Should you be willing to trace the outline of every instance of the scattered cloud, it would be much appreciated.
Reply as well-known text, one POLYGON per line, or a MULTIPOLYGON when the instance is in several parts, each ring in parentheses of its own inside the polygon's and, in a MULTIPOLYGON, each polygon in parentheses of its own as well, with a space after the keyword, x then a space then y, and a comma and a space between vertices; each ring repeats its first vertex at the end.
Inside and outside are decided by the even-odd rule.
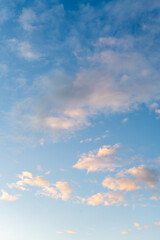
POLYGON ((12 201, 16 201, 17 200, 22 196, 20 195, 9 195, 6 191, 2 190, 1 189, 2 195, 0 196, 0 200, 12 201))
POLYGON ((92 142, 92 138, 87 138, 89 139, 80 140, 80 143, 88 142, 92 142))
POLYGON ((110 170, 118 166, 118 163, 115 161, 119 160, 115 157, 115 154, 120 146, 119 144, 115 144, 112 148, 110 145, 105 145, 98 149, 100 150, 96 151, 92 151, 87 154, 82 154, 80 158, 77 163, 72 167, 80 170, 85 169, 89 172, 101 171, 110 170))
POLYGON ((17 188, 24 191, 24 190, 28 190, 27 187, 28 186, 33 186, 41 188, 42 189, 38 191, 37 190, 36 195, 42 195, 53 198, 57 199, 60 198, 63 200, 68 200, 72 191, 72 189, 67 182, 63 181, 59 181, 54 184, 52 183, 40 176, 35 177, 34 178, 30 172, 22 172, 22 174, 19 174, 18 177, 20 180, 15 183, 13 183, 7 184, 9 188, 17 188))

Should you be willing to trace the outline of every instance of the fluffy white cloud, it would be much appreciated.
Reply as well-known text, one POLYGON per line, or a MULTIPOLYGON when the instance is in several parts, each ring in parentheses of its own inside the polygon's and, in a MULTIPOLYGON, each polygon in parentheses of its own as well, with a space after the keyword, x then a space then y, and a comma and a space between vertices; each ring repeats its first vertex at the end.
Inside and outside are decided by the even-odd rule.
POLYGON ((103 187, 116 191, 118 190, 121 191, 125 191, 130 192, 128 191, 133 191, 137 190, 141 188, 140 186, 136 186, 136 184, 129 178, 122 178, 118 179, 109 177, 106 177, 102 183, 103 187))
POLYGON ((87 171, 88 172, 103 171, 107 170, 111 170, 116 167, 118 166, 117 159, 114 154, 116 153, 118 148, 120 147, 119 144, 115 144, 115 145, 111 147, 110 145, 105 145, 98 149, 100 150, 96 151, 98 152, 92 151, 87 154, 82 154, 80 158, 76 164, 72 167, 74 168, 81 169, 79 170, 86 169, 87 171))
POLYGON ((17 188, 21 190, 27 190, 26 186, 33 186, 41 188, 41 190, 37 191, 36 195, 42 195, 53 198, 57 199, 60 198, 63 200, 66 200, 70 198, 70 195, 72 191, 72 189, 67 182, 63 181, 59 181, 54 184, 52 183, 40 176, 35 177, 34 178, 30 172, 21 172, 23 173, 17 176, 21 179, 15 183, 13 183, 7 184, 9 188, 17 188))
POLYGON ((1 189, 2 195, 0 196, 0 200, 12 201, 16 201, 17 200, 22 196, 20 195, 9 195, 6 191, 2 190, 1 189))

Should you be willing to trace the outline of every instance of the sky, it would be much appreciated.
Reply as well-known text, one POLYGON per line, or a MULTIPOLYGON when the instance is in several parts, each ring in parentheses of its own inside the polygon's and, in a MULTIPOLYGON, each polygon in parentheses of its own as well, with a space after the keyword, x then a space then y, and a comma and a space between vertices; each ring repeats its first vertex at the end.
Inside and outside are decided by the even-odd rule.
POLYGON ((121 240, 125 239, 134 240, 159 240, 160 230, 160 88, 160 47, 159 43, 160 35, 160 2, 155 0, 110 0, 106 1, 96 0, 27 0, 0 0, 0 143, 0 237, 4 240, 111 240, 121 240))

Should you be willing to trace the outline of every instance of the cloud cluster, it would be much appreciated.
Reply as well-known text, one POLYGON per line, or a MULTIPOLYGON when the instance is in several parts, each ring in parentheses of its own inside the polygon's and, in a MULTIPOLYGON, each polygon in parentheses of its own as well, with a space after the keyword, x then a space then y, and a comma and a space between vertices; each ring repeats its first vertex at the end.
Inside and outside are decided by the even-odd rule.
MULTIPOLYGON (((91 117, 100 113, 108 114, 112 113, 127 112, 137 109, 140 104, 150 104, 159 99, 160 86, 159 79, 159 71, 156 60, 158 57, 153 56, 152 52, 156 52, 153 46, 148 39, 148 31, 144 32, 144 21, 146 30, 150 19, 141 19, 141 14, 148 10, 150 15, 155 8, 160 8, 160 4, 151 4, 147 1, 145 9, 142 7, 142 3, 131 3, 131 6, 126 0, 123 9, 120 1, 114 3, 101 3, 97 8, 89 4, 83 5, 75 11, 71 11, 66 13, 63 5, 57 1, 51 6, 44 3, 33 7, 23 8, 18 18, 18 22, 28 34, 28 39, 24 40, 11 39, 9 43, 11 50, 28 61, 39 60, 37 64, 41 63, 45 70, 39 69, 42 74, 34 80, 29 94, 30 100, 26 106, 25 98, 21 103, 21 110, 16 116, 23 127, 54 136, 61 135, 75 131, 89 125, 91 117), (139 25, 140 29, 135 37, 132 33, 133 25, 136 19, 140 21, 139 25), (35 47, 44 53, 46 59, 45 63, 40 57, 41 55, 33 48, 35 47), (125 30, 118 35, 118 28, 125 30), (126 15, 128 26, 126 29, 126 15), (113 37, 113 32, 117 33, 113 37), (126 14, 130 11, 130 15, 126 14)), ((155 18, 152 24, 155 27, 159 26, 155 18)), ((13 112, 16 108, 14 103, 13 112)), ((126 117, 123 122, 127 121, 126 117)))
POLYGON ((104 171, 108 170, 112 170, 119 165, 117 164, 118 158, 116 158, 115 154, 120 146, 119 144, 116 144, 112 146, 108 145, 105 145, 98 149, 100 150, 96 151, 92 151, 87 154, 82 154, 80 158, 77 163, 72 167, 81 170, 86 169, 88 173, 89 172, 104 171))
POLYGON ((40 176, 35 177, 34 178, 30 172, 22 172, 22 174, 19 174, 18 177, 20 180, 15 183, 12 183, 8 184, 8 187, 11 188, 15 188, 25 191, 23 190, 28 190, 27 187, 28 186, 33 186, 41 188, 42 189, 38 191, 37 190, 36 195, 42 195, 53 198, 57 199, 60 198, 63 200, 66 200, 70 198, 70 195, 72 191, 72 189, 67 182, 63 181, 59 181, 54 184, 52 183, 40 176))

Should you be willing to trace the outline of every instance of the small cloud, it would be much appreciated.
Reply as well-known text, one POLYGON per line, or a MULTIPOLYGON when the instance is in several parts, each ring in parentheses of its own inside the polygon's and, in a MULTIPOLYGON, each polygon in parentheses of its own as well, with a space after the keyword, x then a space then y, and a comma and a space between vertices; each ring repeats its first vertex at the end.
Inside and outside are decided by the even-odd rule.
POLYGON ((40 141, 39 141, 41 146, 43 146, 45 142, 44 138, 41 138, 40 141))
POLYGON ((122 231, 121 234, 124 235, 128 234, 130 232, 128 231, 122 231))
POLYGON ((92 138, 87 138, 89 139, 80 140, 80 143, 88 142, 92 142, 92 138))
POLYGON ((9 195, 6 191, 2 190, 1 189, 2 194, 0 198, 0 200, 13 201, 19 200, 18 199, 22 196, 20 195, 9 195))
POLYGON ((56 187, 60 192, 61 193, 60 196, 62 200, 67 200, 69 198, 72 191, 72 189, 68 184, 68 183, 63 181, 59 181, 58 183, 57 181, 55 185, 56 187))
POLYGON ((63 234, 63 232, 57 232, 57 234, 63 234))
POLYGON ((155 109, 159 107, 158 103, 156 102, 153 103, 149 105, 151 106, 148 106, 152 109, 155 109))
POLYGON ((149 199, 151 200, 155 200, 154 201, 158 200, 157 196, 153 196, 149 199))
POLYGON ((136 230, 141 230, 140 224, 136 222, 135 221, 134 226, 138 229, 136 230))
POLYGON ((67 233, 72 234, 76 234, 78 233, 72 230, 66 230, 67 233))
POLYGON ((37 169, 38 171, 43 172, 43 168, 39 165, 38 164, 37 169))
POLYGON ((144 229, 149 229, 150 227, 150 225, 146 225, 145 224, 144 229))
POLYGON ((122 123, 124 123, 128 122, 128 118, 124 118, 122 121, 122 123))
POLYGON ((160 222, 155 222, 156 227, 157 226, 160 226, 160 222))
POLYGON ((160 109, 156 109, 155 112, 155 113, 160 114, 160 109))
POLYGON ((45 171, 45 175, 49 175, 51 172, 49 169, 46 173, 45 171))

